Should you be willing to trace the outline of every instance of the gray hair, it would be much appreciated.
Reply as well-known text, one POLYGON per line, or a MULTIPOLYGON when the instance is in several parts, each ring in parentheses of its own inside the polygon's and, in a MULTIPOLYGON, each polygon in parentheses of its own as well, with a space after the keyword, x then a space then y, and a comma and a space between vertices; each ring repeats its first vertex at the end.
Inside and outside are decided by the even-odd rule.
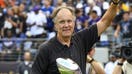
POLYGON ((60 6, 56 8, 55 8, 52 14, 53 22, 56 23, 56 18, 57 20, 56 16, 61 9, 67 9, 71 12, 74 17, 74 21, 75 19, 75 12, 74 8, 73 8, 69 6, 60 6))

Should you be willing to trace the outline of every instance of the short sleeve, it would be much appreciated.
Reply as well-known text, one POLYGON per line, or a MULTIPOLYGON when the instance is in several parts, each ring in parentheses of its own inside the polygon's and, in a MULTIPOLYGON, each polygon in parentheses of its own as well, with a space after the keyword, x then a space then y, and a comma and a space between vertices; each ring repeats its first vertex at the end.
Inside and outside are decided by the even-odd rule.
POLYGON ((47 48, 43 45, 42 44, 39 48, 39 52, 36 57, 32 67, 31 70, 31 74, 46 74, 46 72, 48 65, 48 49, 45 49, 47 48))
POLYGON ((82 42, 82 44, 83 44, 86 51, 87 53, 88 51, 93 45, 93 44, 99 40, 98 34, 97 25, 95 24, 96 25, 92 25, 92 26, 77 33, 77 34, 80 38, 82 42))

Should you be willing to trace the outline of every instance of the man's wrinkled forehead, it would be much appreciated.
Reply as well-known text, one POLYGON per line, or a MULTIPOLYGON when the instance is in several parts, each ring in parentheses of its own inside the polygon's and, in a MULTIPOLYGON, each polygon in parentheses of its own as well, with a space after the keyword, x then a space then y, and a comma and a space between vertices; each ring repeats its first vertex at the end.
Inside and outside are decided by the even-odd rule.
POLYGON ((66 8, 61 8, 63 9, 60 9, 56 15, 57 16, 71 15, 72 16, 73 15, 70 10, 66 8))
MULTIPOLYGON (((52 14, 52 18, 55 18, 58 13, 59 12, 64 9, 66 9, 70 11, 73 15, 75 15, 74 10, 74 8, 66 6, 59 6, 61 7, 57 7, 56 10, 55 8, 52 14)), ((63 13, 64 13, 64 12, 63 11, 63 13)))

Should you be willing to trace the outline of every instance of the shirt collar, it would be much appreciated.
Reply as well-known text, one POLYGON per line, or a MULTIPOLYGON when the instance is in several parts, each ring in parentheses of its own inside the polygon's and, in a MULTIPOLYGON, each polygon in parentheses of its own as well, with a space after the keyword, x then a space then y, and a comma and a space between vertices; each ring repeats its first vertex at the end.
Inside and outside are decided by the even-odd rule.
MULTIPOLYGON (((53 42, 56 43, 54 44, 58 46, 54 46, 58 48, 58 50, 61 50, 67 47, 68 49, 68 46, 66 45, 64 45, 60 42, 59 41, 56 36, 53 38, 53 42)), ((73 45, 73 39, 72 37, 70 47, 73 45)))

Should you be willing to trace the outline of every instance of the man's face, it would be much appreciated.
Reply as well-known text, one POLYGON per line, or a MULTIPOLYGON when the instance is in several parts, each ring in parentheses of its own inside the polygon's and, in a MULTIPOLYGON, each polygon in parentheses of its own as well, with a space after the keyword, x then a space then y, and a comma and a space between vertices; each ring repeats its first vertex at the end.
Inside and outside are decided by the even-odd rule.
POLYGON ((112 62, 115 62, 116 61, 116 57, 114 56, 113 56, 110 58, 112 62))
POLYGON ((95 13, 91 13, 91 16, 93 19, 97 17, 97 14, 95 13))
POLYGON ((44 0, 44 5, 46 6, 50 5, 50 0, 44 0))
POLYGON ((31 54, 29 52, 25 52, 24 55, 24 60, 26 61, 30 61, 31 59, 31 54))
POLYGON ((124 13, 123 15, 123 19, 126 21, 129 20, 129 13, 124 13))
POLYGON ((57 36, 66 37, 71 37, 74 30, 74 25, 75 25, 74 21, 74 17, 71 12, 67 9, 61 9, 56 16, 56 20, 57 18, 55 25, 55 27, 57 31, 57 36))

